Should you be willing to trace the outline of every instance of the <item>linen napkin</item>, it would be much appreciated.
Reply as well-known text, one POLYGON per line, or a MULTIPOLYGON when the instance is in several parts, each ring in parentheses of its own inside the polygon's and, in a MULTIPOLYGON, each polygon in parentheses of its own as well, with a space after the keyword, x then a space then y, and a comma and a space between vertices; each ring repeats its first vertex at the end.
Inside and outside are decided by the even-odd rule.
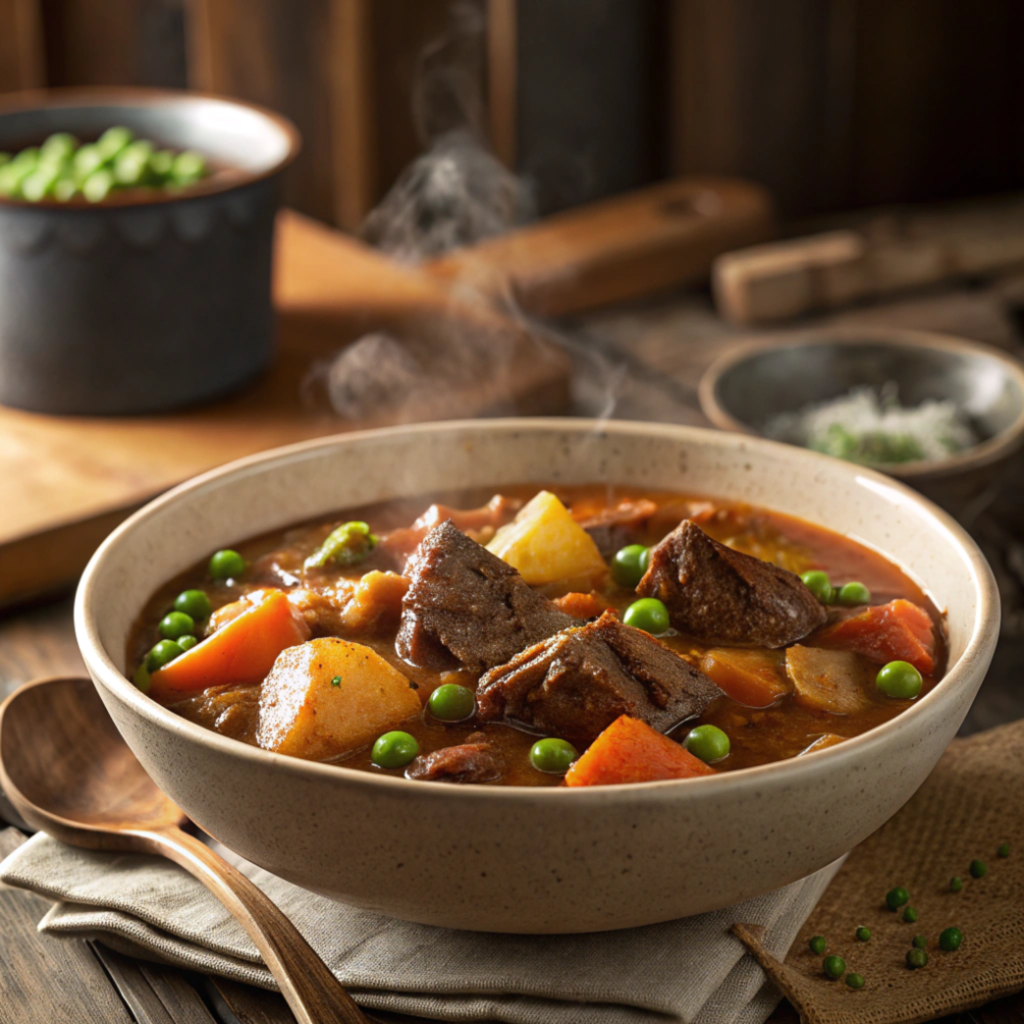
MULTIPOLYGON (((841 865, 840 861, 777 891, 718 912, 647 927, 589 935, 531 936, 462 932, 399 921, 337 903, 288 883, 217 846, 218 851, 251 878, 287 915, 361 1006, 442 1020, 489 1020, 520 1024, 645 1024, 677 1021, 686 1024, 760 1024, 770 1015, 780 995, 729 928, 738 921, 762 927, 764 947, 780 960, 841 865)), ((272 989, 277 987, 247 935, 212 895, 179 867, 155 857, 110 854, 75 849, 39 833, 0 863, 0 881, 41 894, 57 902, 40 923, 40 930, 57 935, 97 939, 121 951, 272 989)))

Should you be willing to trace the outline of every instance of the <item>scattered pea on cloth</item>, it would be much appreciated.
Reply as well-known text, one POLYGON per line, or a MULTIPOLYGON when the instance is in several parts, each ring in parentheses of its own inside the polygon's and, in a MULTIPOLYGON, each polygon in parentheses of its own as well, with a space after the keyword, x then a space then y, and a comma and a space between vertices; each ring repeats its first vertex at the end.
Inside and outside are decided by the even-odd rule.
POLYGON ((64 203, 80 196, 93 203, 103 202, 115 189, 144 188, 179 190, 194 185, 209 173, 205 157, 193 151, 174 152, 168 149, 157 150, 153 142, 136 138, 130 129, 120 126, 108 128, 95 142, 82 144, 71 134, 64 132, 53 134, 39 147, 27 147, 16 154, 0 153, 0 196, 35 203, 52 199, 64 203))
POLYGON ((1024 789, 1024 725, 1022 721, 954 741, 931 776, 904 808, 853 852, 809 919, 784 962, 766 952, 756 929, 738 925, 733 929, 807 1024, 901 1024, 948 1017, 1024 989, 1024 858, 996 859, 1000 843, 1017 844, 1021 827, 1019 802, 1006 797, 1024 789), (828 953, 845 958, 848 972, 861 974, 867 982, 861 991, 834 984, 823 974, 822 955, 808 948, 810 938, 829 936, 828 953), (966 870, 972 861, 990 851, 985 877, 975 881, 966 870), (906 927, 901 916, 909 904, 918 912, 920 927, 906 927), (924 967, 909 967, 906 957, 910 949, 927 957, 924 967), (867 944, 856 940, 857 928, 867 926, 873 935, 867 944), (906 891, 894 895, 895 911, 883 897, 894 888, 906 891), (962 865, 959 885, 952 885, 950 873, 962 865))

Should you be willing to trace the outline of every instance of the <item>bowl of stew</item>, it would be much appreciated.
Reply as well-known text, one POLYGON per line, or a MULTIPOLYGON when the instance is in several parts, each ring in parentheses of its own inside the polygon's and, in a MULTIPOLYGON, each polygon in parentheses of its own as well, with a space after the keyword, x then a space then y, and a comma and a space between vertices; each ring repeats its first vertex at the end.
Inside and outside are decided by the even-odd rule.
POLYGON ((0 98, 0 403, 50 414, 123 415, 162 412, 217 398, 244 385, 270 364, 274 336, 271 281, 273 231, 282 175, 299 151, 299 134, 288 120, 268 110, 236 100, 193 92, 127 88, 75 88, 13 93, 0 98))
POLYGON ((237 462, 178 487, 134 515, 101 546, 84 574, 76 599, 76 630, 86 665, 117 726, 155 780, 199 826, 245 857, 300 885, 361 907, 438 926, 523 933, 586 932, 642 925, 712 910, 786 884, 835 860, 885 822, 922 783, 962 722, 992 657, 1000 610, 992 574, 972 540, 950 517, 898 482, 839 460, 760 439, 678 426, 554 419, 417 425, 313 441, 237 462))

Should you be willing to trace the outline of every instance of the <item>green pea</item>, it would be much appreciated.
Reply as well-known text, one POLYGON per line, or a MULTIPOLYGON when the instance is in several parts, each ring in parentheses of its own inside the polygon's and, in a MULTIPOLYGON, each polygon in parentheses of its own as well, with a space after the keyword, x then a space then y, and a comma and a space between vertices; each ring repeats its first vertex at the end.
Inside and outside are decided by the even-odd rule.
POLYGON ((697 726, 690 730, 684 741, 684 747, 695 756, 706 763, 720 760, 729 754, 731 746, 728 735, 721 729, 713 725, 707 724, 697 726))
POLYGON ((62 132, 53 134, 47 138, 40 148, 40 155, 42 159, 62 161, 68 159, 73 155, 79 144, 77 139, 69 133, 62 132))
POLYGON ((939 939, 939 946, 943 951, 950 952, 958 950, 961 945, 963 938, 961 930, 955 927, 951 927, 941 931, 939 939))
POLYGON ((20 187, 21 194, 24 199, 31 202, 38 202, 52 195, 58 178, 58 172, 40 168, 34 171, 23 180, 20 187))
POLYGON ((536 741, 531 748, 529 758, 531 765, 537 770, 546 774, 564 774, 571 766, 578 755, 576 748, 567 741, 557 738, 549 737, 536 741))
POLYGON ((376 765, 383 768, 400 768, 410 763, 419 753, 419 745, 415 738, 407 732, 401 731, 390 731, 377 738, 372 749, 372 762, 376 765))
POLYGON ((830 579, 826 572, 819 570, 812 570, 802 574, 801 580, 821 603, 826 604, 830 602, 832 593, 832 587, 830 579))
POLYGON ((0 195, 14 197, 19 196, 22 182, 34 171, 34 165, 28 164, 20 164, 15 160, 0 168, 0 195))
POLYGON ((840 978, 846 972, 846 965, 845 960, 841 957, 836 955, 826 956, 823 962, 823 969, 826 976, 833 980, 840 978))
POLYGON ((850 988, 857 989, 863 988, 865 984, 865 980, 863 976, 858 973, 852 973, 852 972, 846 975, 845 982, 850 988))
POLYGON ((888 906, 891 910, 895 911, 909 902, 910 897, 908 891, 903 887, 895 887, 886 894, 885 899, 888 906))
POLYGON ((66 202, 73 198, 79 190, 78 183, 71 177, 61 177, 56 182, 54 186, 54 198, 61 202, 66 202))
POLYGON ((669 628, 669 616, 665 605, 659 600, 655 598, 642 598, 632 603, 627 609, 623 617, 624 623, 654 635, 664 634, 669 628))
POLYGON ((193 635, 185 635, 177 638, 176 641, 183 651, 186 651, 197 645, 198 639, 193 635))
POLYGON ((1005 858, 1009 857, 1010 851, 1010 847, 1008 843, 1003 843, 998 847, 997 854, 1000 858, 1005 858))
POLYGON ((904 909, 902 917, 904 922, 911 923, 915 923, 918 919, 918 912, 912 907, 909 906, 904 909))
POLYGON ((827 941, 824 936, 819 935, 812 937, 809 941, 809 947, 812 952, 817 955, 823 954, 827 948, 827 941))
POLYGON ((159 632, 162 637, 169 640, 176 640, 182 636, 194 634, 195 623, 191 616, 185 613, 177 611, 172 611, 163 618, 159 625, 159 632))
POLYGON ((122 126, 116 126, 108 129, 101 135, 96 144, 98 150, 106 160, 113 159, 133 141, 134 135, 130 129, 122 126))
POLYGON ((238 579, 246 570, 246 562, 240 554, 233 550, 224 549, 216 552, 212 555, 209 564, 209 575, 216 580, 238 579))
POLYGON ((212 607, 209 599, 204 591, 197 589, 189 589, 179 594, 175 599, 173 605, 174 610, 187 614, 197 621, 208 618, 212 612, 212 607))
POLYGON ((169 150, 162 150, 154 153, 150 159, 149 164, 152 174, 157 178, 162 180, 170 176, 174 161, 175 155, 173 151, 169 150))
POLYGON ((963 881, 960 876, 956 876, 951 879, 950 886, 951 891, 958 893, 962 891, 963 887, 963 881))
POLYGON ((460 722, 469 718, 475 713, 476 703, 475 692, 468 687, 453 683, 446 683, 438 687, 433 691, 428 699, 428 706, 431 713, 437 719, 447 722, 460 722))
POLYGON ((980 879, 986 875, 988 869, 986 864, 980 860, 973 860, 970 865, 969 870, 972 877, 976 879, 980 879))
POLYGON ((94 172, 86 178, 82 185, 82 193, 89 202, 98 203, 106 199, 115 184, 114 178, 110 171, 103 168, 94 172))
POLYGON ((148 693, 150 686, 150 672, 147 668, 144 660, 133 673, 133 684, 143 693, 148 693))
POLYGON ((867 927, 860 926, 856 931, 856 937, 859 941, 864 942, 870 941, 872 933, 867 927))
POLYGON ((149 154, 135 148, 140 143, 135 143, 124 149, 116 158, 113 165, 113 173, 118 184, 128 187, 138 186, 144 183, 147 176, 149 154))
POLYGON ((892 661, 883 666, 876 676, 876 687, 883 694, 890 697, 900 699, 913 699, 917 697, 921 690, 923 682, 920 672, 912 665, 905 661, 892 661))
POLYGON ((922 968, 926 966, 928 962, 928 955, 923 949, 913 948, 906 954, 906 961, 908 968, 913 970, 922 968))
POLYGON ((72 163, 76 174, 83 180, 104 165, 106 158, 96 145, 88 144, 80 147, 74 155, 72 163))
POLYGON ((837 596, 839 605, 858 605, 870 603, 871 597, 871 593, 862 583, 853 581, 840 586, 837 596))
POLYGON ((920 949, 925 949, 927 945, 927 940, 926 936, 920 934, 913 937, 912 944, 913 946, 920 949))
POLYGON ((30 169, 34 169, 38 163, 40 155, 40 149, 37 147, 29 147, 20 151, 14 158, 12 163, 21 167, 25 167, 30 169))
POLYGON ((639 583, 646 571, 649 563, 650 549, 640 544, 633 544, 622 548, 612 557, 611 572, 616 583, 625 588, 634 589, 639 583))
POLYGON ((194 183, 204 176, 207 172, 206 161, 202 155, 193 151, 185 151, 180 153, 174 158, 171 171, 171 176, 176 184, 181 187, 185 187, 194 183))
POLYGON ((150 673, 155 672, 184 653, 179 644, 172 640, 166 639, 160 641, 154 646, 146 657, 145 666, 150 673))

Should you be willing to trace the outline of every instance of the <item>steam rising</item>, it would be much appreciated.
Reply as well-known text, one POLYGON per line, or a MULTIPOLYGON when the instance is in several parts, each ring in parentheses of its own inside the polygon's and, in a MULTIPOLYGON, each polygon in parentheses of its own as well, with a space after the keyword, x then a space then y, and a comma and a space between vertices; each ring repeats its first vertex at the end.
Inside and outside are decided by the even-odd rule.
MULTIPOLYGON (((450 395, 461 386, 485 392, 487 412, 495 414, 518 412, 509 383, 509 369, 569 354, 574 364, 575 411, 606 417, 613 413, 624 372, 608 363, 595 345, 578 343, 526 319, 513 301, 509 287, 502 296, 479 294, 472 283, 484 277, 493 289, 495 276, 467 273, 465 279, 452 283, 452 315, 437 323, 418 324, 409 338, 381 332, 370 333, 342 350, 332 363, 315 367, 308 383, 324 385, 335 413, 349 420, 375 419, 383 410, 391 423, 451 415, 450 395), (495 331, 496 318, 465 316, 474 307, 490 309, 499 302, 510 328, 495 331)), ((413 265, 501 233, 536 216, 531 184, 504 167, 484 144, 483 106, 477 86, 482 65, 484 22, 478 6, 456 2, 452 9, 450 30, 420 56, 412 109, 426 152, 413 162, 366 220, 362 232, 364 239, 397 260, 413 265)))
POLYGON ((379 249, 404 262, 416 263, 501 233, 534 217, 531 190, 484 148, 479 138, 464 128, 444 134, 403 173, 383 201, 366 219, 362 237, 379 249))

